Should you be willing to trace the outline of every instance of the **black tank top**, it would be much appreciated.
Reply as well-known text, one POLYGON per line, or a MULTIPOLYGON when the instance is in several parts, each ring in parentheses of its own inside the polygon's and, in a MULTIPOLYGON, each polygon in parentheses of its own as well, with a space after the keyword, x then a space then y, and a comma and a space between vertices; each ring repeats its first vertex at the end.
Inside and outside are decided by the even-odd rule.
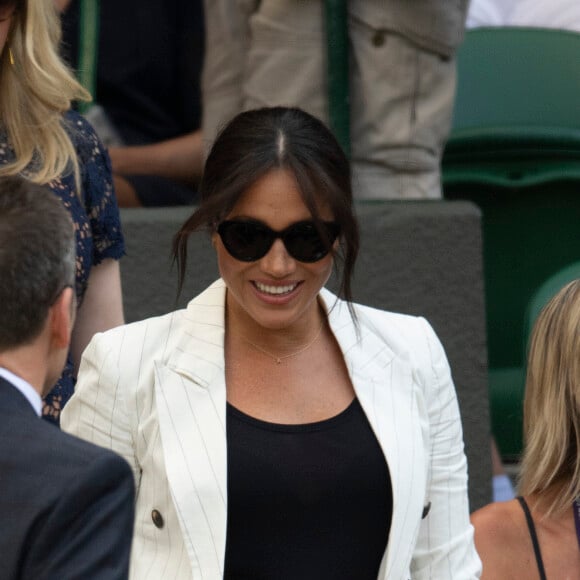
POLYGON ((228 472, 228 521, 224 580, 320 580, 327 577, 336 580, 376 580, 382 558, 386 548, 392 517, 392 487, 386 460, 359 402, 355 399, 347 409, 335 417, 319 422, 301 425, 279 425, 252 418, 228 404, 227 416, 228 472))

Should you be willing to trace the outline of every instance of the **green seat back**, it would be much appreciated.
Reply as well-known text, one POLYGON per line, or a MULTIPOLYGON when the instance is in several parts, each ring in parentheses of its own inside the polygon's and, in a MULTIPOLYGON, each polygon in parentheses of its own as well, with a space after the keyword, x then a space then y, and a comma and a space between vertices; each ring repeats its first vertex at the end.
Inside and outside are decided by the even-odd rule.
POLYGON ((527 337, 525 321, 529 301, 546 279, 580 259, 580 34, 558 30, 511 28, 485 28, 468 31, 458 54, 458 85, 452 131, 444 155, 442 168, 444 197, 448 199, 469 199, 482 209, 490 394, 492 427, 503 457, 517 458, 521 450, 521 407, 525 365, 523 344, 527 337))
POLYGON ((529 302, 527 307, 524 331, 526 353, 529 346, 530 336, 534 325, 541 311, 554 296, 568 283, 580 278, 580 260, 560 270, 547 279, 536 291, 529 302))
POLYGON ((447 144, 443 161, 444 179, 447 183, 478 181, 502 186, 527 185, 557 179, 580 180, 580 68, 578 64, 580 52, 580 33, 552 29, 501 27, 497 28, 480 28, 468 31, 458 54, 458 83, 451 134, 447 144))

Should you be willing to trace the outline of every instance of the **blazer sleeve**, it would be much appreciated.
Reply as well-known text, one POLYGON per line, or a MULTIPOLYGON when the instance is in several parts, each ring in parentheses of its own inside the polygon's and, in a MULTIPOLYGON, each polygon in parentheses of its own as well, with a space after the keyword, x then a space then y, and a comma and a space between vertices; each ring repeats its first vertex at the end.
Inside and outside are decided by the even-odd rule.
POLYGON ((480 578, 481 564, 474 545, 473 530, 469 520, 469 509, 467 487, 467 462, 465 457, 460 412, 449 366, 442 345, 431 327, 424 319, 420 319, 426 335, 426 359, 421 362, 426 417, 428 466, 427 473, 426 506, 411 564, 412 579, 416 580, 445 578, 449 580, 480 578))
MULTIPOLYGON (((113 331, 95 334, 82 356, 75 392, 63 410, 61 418, 61 426, 63 430, 92 443, 114 451, 128 462, 133 472, 136 487, 139 487, 141 471, 136 455, 131 421, 127 408, 124 384, 128 378, 121 377, 120 361, 125 333, 125 327, 120 327, 113 331)), ((130 367, 129 360, 124 362, 130 367)))
POLYGON ((99 452, 95 460, 73 473, 52 509, 48 509, 36 521, 29 535, 28 545, 21 578, 42 578, 46 580, 70 580, 88 577, 92 580, 126 580, 128 576, 130 553, 134 516, 134 487, 130 469, 120 457, 107 452, 99 452))

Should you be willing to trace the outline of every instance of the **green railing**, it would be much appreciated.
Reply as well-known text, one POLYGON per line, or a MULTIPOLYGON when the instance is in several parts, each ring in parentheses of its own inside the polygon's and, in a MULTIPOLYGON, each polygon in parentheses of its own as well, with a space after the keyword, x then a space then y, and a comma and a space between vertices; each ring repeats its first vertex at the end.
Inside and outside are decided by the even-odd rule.
POLYGON ((350 117, 349 94, 349 48, 347 14, 347 0, 325 0, 325 10, 327 41, 328 95, 329 120, 330 126, 346 153, 350 155, 350 117))

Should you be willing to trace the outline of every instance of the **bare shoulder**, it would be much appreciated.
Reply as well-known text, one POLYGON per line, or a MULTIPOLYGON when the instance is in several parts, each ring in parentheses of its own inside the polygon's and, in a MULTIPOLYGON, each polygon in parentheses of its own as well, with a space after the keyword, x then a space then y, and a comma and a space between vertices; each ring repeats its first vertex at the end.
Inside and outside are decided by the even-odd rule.
POLYGON ((491 533, 495 534, 500 533, 508 537, 512 531, 514 519, 518 521, 522 509, 516 499, 504 502, 497 502, 491 503, 483 507, 471 514, 471 521, 477 533, 486 534, 491 533))
POLYGON ((505 578, 525 578, 526 570, 530 563, 529 559, 530 541, 522 508, 517 500, 492 503, 478 510, 471 515, 471 519, 475 532, 474 536, 476 547, 482 561, 483 569, 482 579, 505 578))

